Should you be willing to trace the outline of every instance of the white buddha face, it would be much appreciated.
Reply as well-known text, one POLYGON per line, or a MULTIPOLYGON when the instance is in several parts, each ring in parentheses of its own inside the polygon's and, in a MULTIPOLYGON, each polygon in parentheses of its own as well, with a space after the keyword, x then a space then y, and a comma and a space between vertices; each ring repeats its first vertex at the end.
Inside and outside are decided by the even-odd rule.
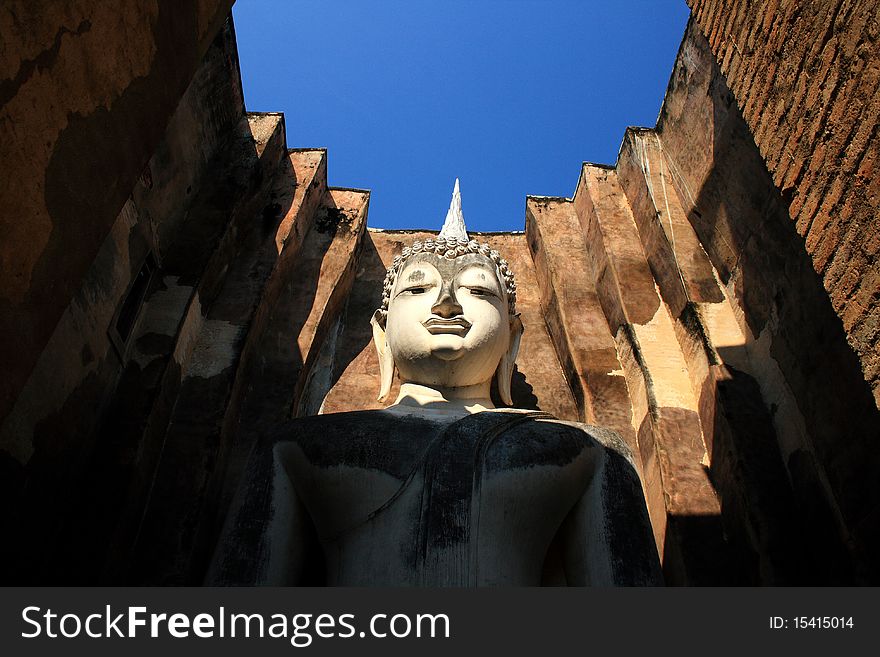
POLYGON ((490 259, 478 254, 467 254, 451 260, 431 253, 422 253, 407 259, 397 279, 391 295, 385 329, 387 342, 402 381, 446 387, 471 386, 491 380, 502 358, 507 354, 511 344, 511 323, 505 289, 499 280, 495 265, 490 259))

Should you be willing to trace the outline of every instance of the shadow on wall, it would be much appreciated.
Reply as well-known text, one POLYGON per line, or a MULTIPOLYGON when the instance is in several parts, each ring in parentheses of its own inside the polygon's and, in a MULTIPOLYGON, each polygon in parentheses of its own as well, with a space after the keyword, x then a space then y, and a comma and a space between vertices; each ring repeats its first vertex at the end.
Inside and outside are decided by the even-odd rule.
POLYGON ((258 191, 237 215, 238 229, 233 236, 215 287, 203 312, 205 321, 197 336, 192 356, 184 368, 182 382, 165 436, 162 457, 153 482, 149 505, 138 531, 137 542, 121 579, 132 582, 174 584, 200 581, 201 562, 207 557, 205 542, 210 533, 224 471, 235 440, 225 428, 237 408, 235 395, 238 378, 245 364, 246 343, 258 322, 257 309, 271 275, 279 265, 275 239, 278 227, 291 205, 291 194, 278 193, 278 189, 291 189, 295 180, 283 147, 281 152, 273 151, 277 161, 261 162, 264 177, 258 191), (225 360, 222 370, 217 364, 225 360))
MULTIPOLYGON (((772 417, 764 403, 758 382, 750 375, 731 366, 713 365, 715 406, 711 431, 710 458, 711 462, 710 477, 721 501, 722 521, 726 538, 735 554, 744 585, 789 585, 826 583, 805 557, 804 543, 809 541, 808 520, 799 513, 780 453, 772 417)), ((748 357, 743 353, 735 355, 731 351, 746 351, 743 347, 720 348, 719 353, 726 362, 736 362, 748 357)))
MULTIPOLYGON (((667 583, 706 586, 759 586, 826 585, 852 582, 853 574, 843 542, 834 534, 817 529, 833 520, 827 501, 818 489, 805 501, 796 499, 780 450, 771 411, 765 405, 758 382, 754 377, 729 365, 712 365, 712 389, 705 392, 711 409, 702 403, 704 428, 711 465, 707 470, 711 483, 721 502, 721 515, 668 515, 663 565, 667 583)), ((748 357, 745 347, 728 347, 718 350, 724 360, 739 362, 748 357)))
MULTIPOLYGON (((332 312, 324 312, 317 325, 313 324, 315 309, 325 299, 319 297, 322 269, 340 224, 340 213, 331 196, 323 186, 325 173, 319 171, 313 180, 320 180, 314 192, 319 197, 310 201, 303 199, 292 229, 303 235, 301 245, 284 248, 266 286, 242 356, 242 363, 224 422, 224 451, 223 470, 217 477, 220 490, 209 497, 215 505, 209 537, 202 542, 206 550, 210 549, 221 529, 222 520, 234 497, 237 485, 249 459, 265 437, 291 417, 303 396, 309 372, 314 366, 316 347, 326 341, 335 321, 332 312)), ((297 180, 294 167, 285 166, 279 186, 288 188, 309 185, 309 179, 297 180)), ((210 556, 206 551, 198 563, 205 567, 210 556)))
MULTIPOLYGON (((144 230, 131 233, 149 241, 145 247, 163 255, 141 306, 117 379, 104 401, 71 395, 57 417, 48 417, 34 430, 37 443, 45 431, 77 455, 38 450, 28 465, 26 486, 11 499, 15 510, 14 529, 16 554, 3 562, 11 570, 6 582, 25 581, 29 584, 89 584, 118 581, 125 571, 149 501, 166 442, 166 430, 182 387, 184 346, 194 336, 184 333, 202 325, 237 249, 236 231, 243 229, 236 213, 245 212, 259 186, 259 170, 267 164, 259 159, 245 116, 233 117, 223 133, 214 157, 197 165, 204 171, 198 191, 173 211, 186 219, 177 223, 180 241, 199 246, 186 256, 155 242, 155 235, 144 230), (76 436, 76 426, 67 417, 82 417, 102 411, 95 430, 87 436, 76 436)), ((141 215, 156 221, 173 221, 173 217, 152 214, 151 194, 168 194, 167 188, 136 187, 131 203, 141 215)), ((176 160, 166 176, 185 176, 192 173, 176 160)), ((93 266, 108 276, 108 264, 99 260, 93 266)), ((209 399, 203 399, 205 409, 209 411, 209 399)), ((117 353, 109 352, 115 366, 117 353)))
MULTIPOLYGON (((378 361, 373 353, 373 349, 368 347, 372 342, 372 330, 369 320, 380 304, 386 268, 370 235, 368 233, 362 242, 361 249, 357 257, 357 274, 342 315, 338 341, 333 355, 329 383, 319 396, 323 399, 336 385, 346 371, 362 353, 366 352, 375 367, 371 372, 378 372, 378 361)), ((374 398, 378 392, 378 376, 375 391, 369 391, 374 398)), ((396 384, 391 395, 396 395, 396 384)))
MULTIPOLYGON (((716 373, 717 389, 711 475, 721 497, 725 528, 746 552, 753 552, 759 583, 846 583, 879 581, 877 553, 880 548, 880 524, 873 520, 880 509, 880 452, 875 448, 880 434, 880 414, 843 330, 788 211, 787 201, 774 185, 735 100, 714 62, 707 90, 712 104, 712 162, 707 176, 693 197, 677 167, 693 165, 687 153, 669 153, 681 197, 691 199, 688 217, 718 273, 739 306, 755 339, 744 348, 718 349, 726 364, 716 373), (803 563, 782 563, 803 553, 803 563)), ((673 122, 661 119, 657 130, 677 130, 673 122)))
MULTIPOLYGON (((130 358, 101 422, 92 463, 86 471, 82 497, 75 500, 79 511, 70 514, 62 543, 68 546, 63 557, 56 560, 51 582, 77 583, 145 581, 142 575, 158 565, 171 571, 184 567, 198 522, 179 522, 182 517, 192 519, 202 512, 206 487, 220 450, 220 427, 259 285, 274 263, 271 224, 279 215, 265 211, 264 174, 272 171, 277 163, 264 161, 269 154, 278 155, 277 148, 258 153, 244 118, 208 169, 215 173, 207 178, 190 203, 173 243, 163 259, 159 278, 192 286, 191 297, 168 341, 148 340, 142 335, 135 343, 138 349, 149 347, 151 361, 145 370, 137 353, 130 358), (212 355, 215 349, 223 349, 218 362, 212 355), (173 569, 162 559, 175 559, 173 569)), ((167 308, 160 302, 161 287, 146 299, 139 327, 146 328, 161 320, 167 308)))
MULTIPOLYGON (((515 408, 533 410, 541 410, 538 397, 534 393, 534 388, 528 381, 525 375, 520 371, 518 366, 515 366, 511 382, 511 387, 512 407, 515 408)), ((501 407, 505 406, 498 395, 496 380, 493 378, 491 389, 492 398, 495 405, 501 407)))

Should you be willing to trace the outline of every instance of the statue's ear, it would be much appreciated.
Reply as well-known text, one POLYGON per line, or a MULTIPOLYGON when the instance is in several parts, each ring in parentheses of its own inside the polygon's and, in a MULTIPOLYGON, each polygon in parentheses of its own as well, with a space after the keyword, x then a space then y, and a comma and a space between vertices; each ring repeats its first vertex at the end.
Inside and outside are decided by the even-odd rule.
POLYGON ((507 352, 503 355, 496 371, 497 385, 499 394, 503 403, 509 406, 513 404, 511 393, 511 382, 517 356, 524 327, 518 315, 511 318, 510 325, 510 344, 507 352))
POLYGON ((394 373, 394 363, 392 355, 386 339, 385 320, 382 316, 381 311, 377 310, 374 314, 371 320, 373 335, 373 340, 378 356, 380 372, 380 389, 378 397, 378 401, 384 401, 391 389, 394 373))

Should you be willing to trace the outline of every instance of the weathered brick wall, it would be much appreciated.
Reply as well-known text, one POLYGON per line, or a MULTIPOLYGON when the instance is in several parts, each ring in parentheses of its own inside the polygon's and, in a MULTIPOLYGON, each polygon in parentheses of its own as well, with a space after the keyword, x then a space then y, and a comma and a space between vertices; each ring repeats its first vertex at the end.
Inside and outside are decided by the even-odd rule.
POLYGON ((875 0, 751 0, 689 0, 694 16, 706 37, 775 183, 789 204, 789 211, 845 329, 849 343, 859 356, 864 376, 871 385, 876 403, 880 404, 880 271, 878 264, 880 237, 875 225, 880 207, 880 179, 875 170, 880 142, 878 127, 880 120, 880 10, 875 0))
MULTIPOLYGON (((730 535, 762 560, 762 581, 863 581, 878 577, 876 561, 871 555, 878 540, 876 516, 880 494, 877 483, 880 461, 875 445, 880 425, 876 404, 836 312, 790 215, 786 195, 777 187, 701 30, 692 20, 683 39, 655 132, 663 157, 656 163, 646 159, 652 172, 661 169, 663 179, 654 186, 678 198, 668 211, 683 211, 713 267, 743 333, 717 341, 716 315, 706 303, 697 309, 717 360, 715 383, 707 387, 701 407, 705 435, 710 437, 711 473, 730 535), (793 561, 791 538, 804 547, 796 550, 803 563, 793 561)), ((617 168, 632 169, 625 161, 646 152, 625 145, 617 168)))
POLYGON ((0 420, 8 413, 68 304, 74 296, 144 168, 165 133, 168 122, 229 11, 233 0, 222 0, 103 3, 90 0, 50 3, 15 0, 0 5, 0 159, 4 172, 0 187, 0 354, 4 374, 0 379, 0 420))
MULTIPOLYGON (((166 122, 167 126, 130 185, 83 277, 77 282, 69 269, 73 260, 86 259, 96 230, 114 201, 97 173, 87 184, 77 180, 79 159, 115 147, 111 158, 139 157, 148 135, 96 137, 73 152, 59 183, 85 198, 106 192, 101 212, 71 215, 57 221, 59 234, 71 235, 52 269, 51 241, 43 253, 49 275, 75 291, 62 311, 5 416, 0 418, 0 521, 4 534, 18 539, 2 543, 4 575, 36 581, 93 581, 118 529, 127 523, 122 535, 137 530, 138 505, 142 508, 161 449, 164 427, 179 384, 181 367, 188 358, 187 339, 216 295, 218 272, 222 273, 236 241, 225 234, 231 217, 248 202, 248 192, 259 182, 260 156, 272 153, 277 161, 285 146, 281 117, 245 117, 232 22, 219 25, 193 77, 166 122), (122 303, 148 256, 156 267, 127 341, 110 338, 122 303)), ((38 276, 30 280, 31 294, 48 296, 44 310, 50 311, 59 289, 38 276)), ((26 169, 14 196, 21 202, 43 175, 26 169)), ((109 123, 132 121, 149 106, 123 107, 109 123)), ((13 333, 3 333, 5 349, 20 349, 23 360, 37 343, 20 345, 13 333)), ((2 319, 24 326, 34 317, 21 308, 2 319)), ((4 360, 5 385, 12 383, 18 363, 4 360)), ((70 43, 59 53, 58 67, 71 66, 64 58, 78 52, 70 43)), ((34 245, 20 235, 2 245, 27 249, 34 245)), ((39 127, 27 122, 18 128, 36 140, 39 127)))

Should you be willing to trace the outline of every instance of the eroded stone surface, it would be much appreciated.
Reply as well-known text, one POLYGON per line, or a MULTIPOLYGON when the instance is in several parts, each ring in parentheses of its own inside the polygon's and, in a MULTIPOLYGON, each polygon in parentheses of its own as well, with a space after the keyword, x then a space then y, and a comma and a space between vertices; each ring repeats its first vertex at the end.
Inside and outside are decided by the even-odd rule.
POLYGON ((0 246, 0 332, 7 337, 1 348, 5 374, 0 385, 0 417, 7 414, 69 302, 73 298, 145 166, 162 139, 170 118, 232 5, 230 0, 202 2, 156 2, 117 7, 82 0, 52 9, 26 1, 5 3, 0 12, 5 54, 0 75, 0 120, 5 128, 0 143, 0 160, 17 176, 17 185, 5 185, 0 193, 0 220, 5 238, 0 246))
POLYGON ((880 77, 876 6, 869 0, 853 2, 826 0, 801 7, 796 3, 758 2, 750 12, 736 12, 733 0, 691 0, 695 21, 703 30, 777 188, 786 194, 790 215, 838 316, 842 319, 848 342, 858 354, 864 378, 871 384, 876 402, 880 403, 880 370, 877 346, 880 278, 877 274, 878 240, 874 226, 880 199, 875 171, 879 144, 877 127, 880 105, 876 91, 880 77), (734 14, 735 20, 718 20, 734 14))

